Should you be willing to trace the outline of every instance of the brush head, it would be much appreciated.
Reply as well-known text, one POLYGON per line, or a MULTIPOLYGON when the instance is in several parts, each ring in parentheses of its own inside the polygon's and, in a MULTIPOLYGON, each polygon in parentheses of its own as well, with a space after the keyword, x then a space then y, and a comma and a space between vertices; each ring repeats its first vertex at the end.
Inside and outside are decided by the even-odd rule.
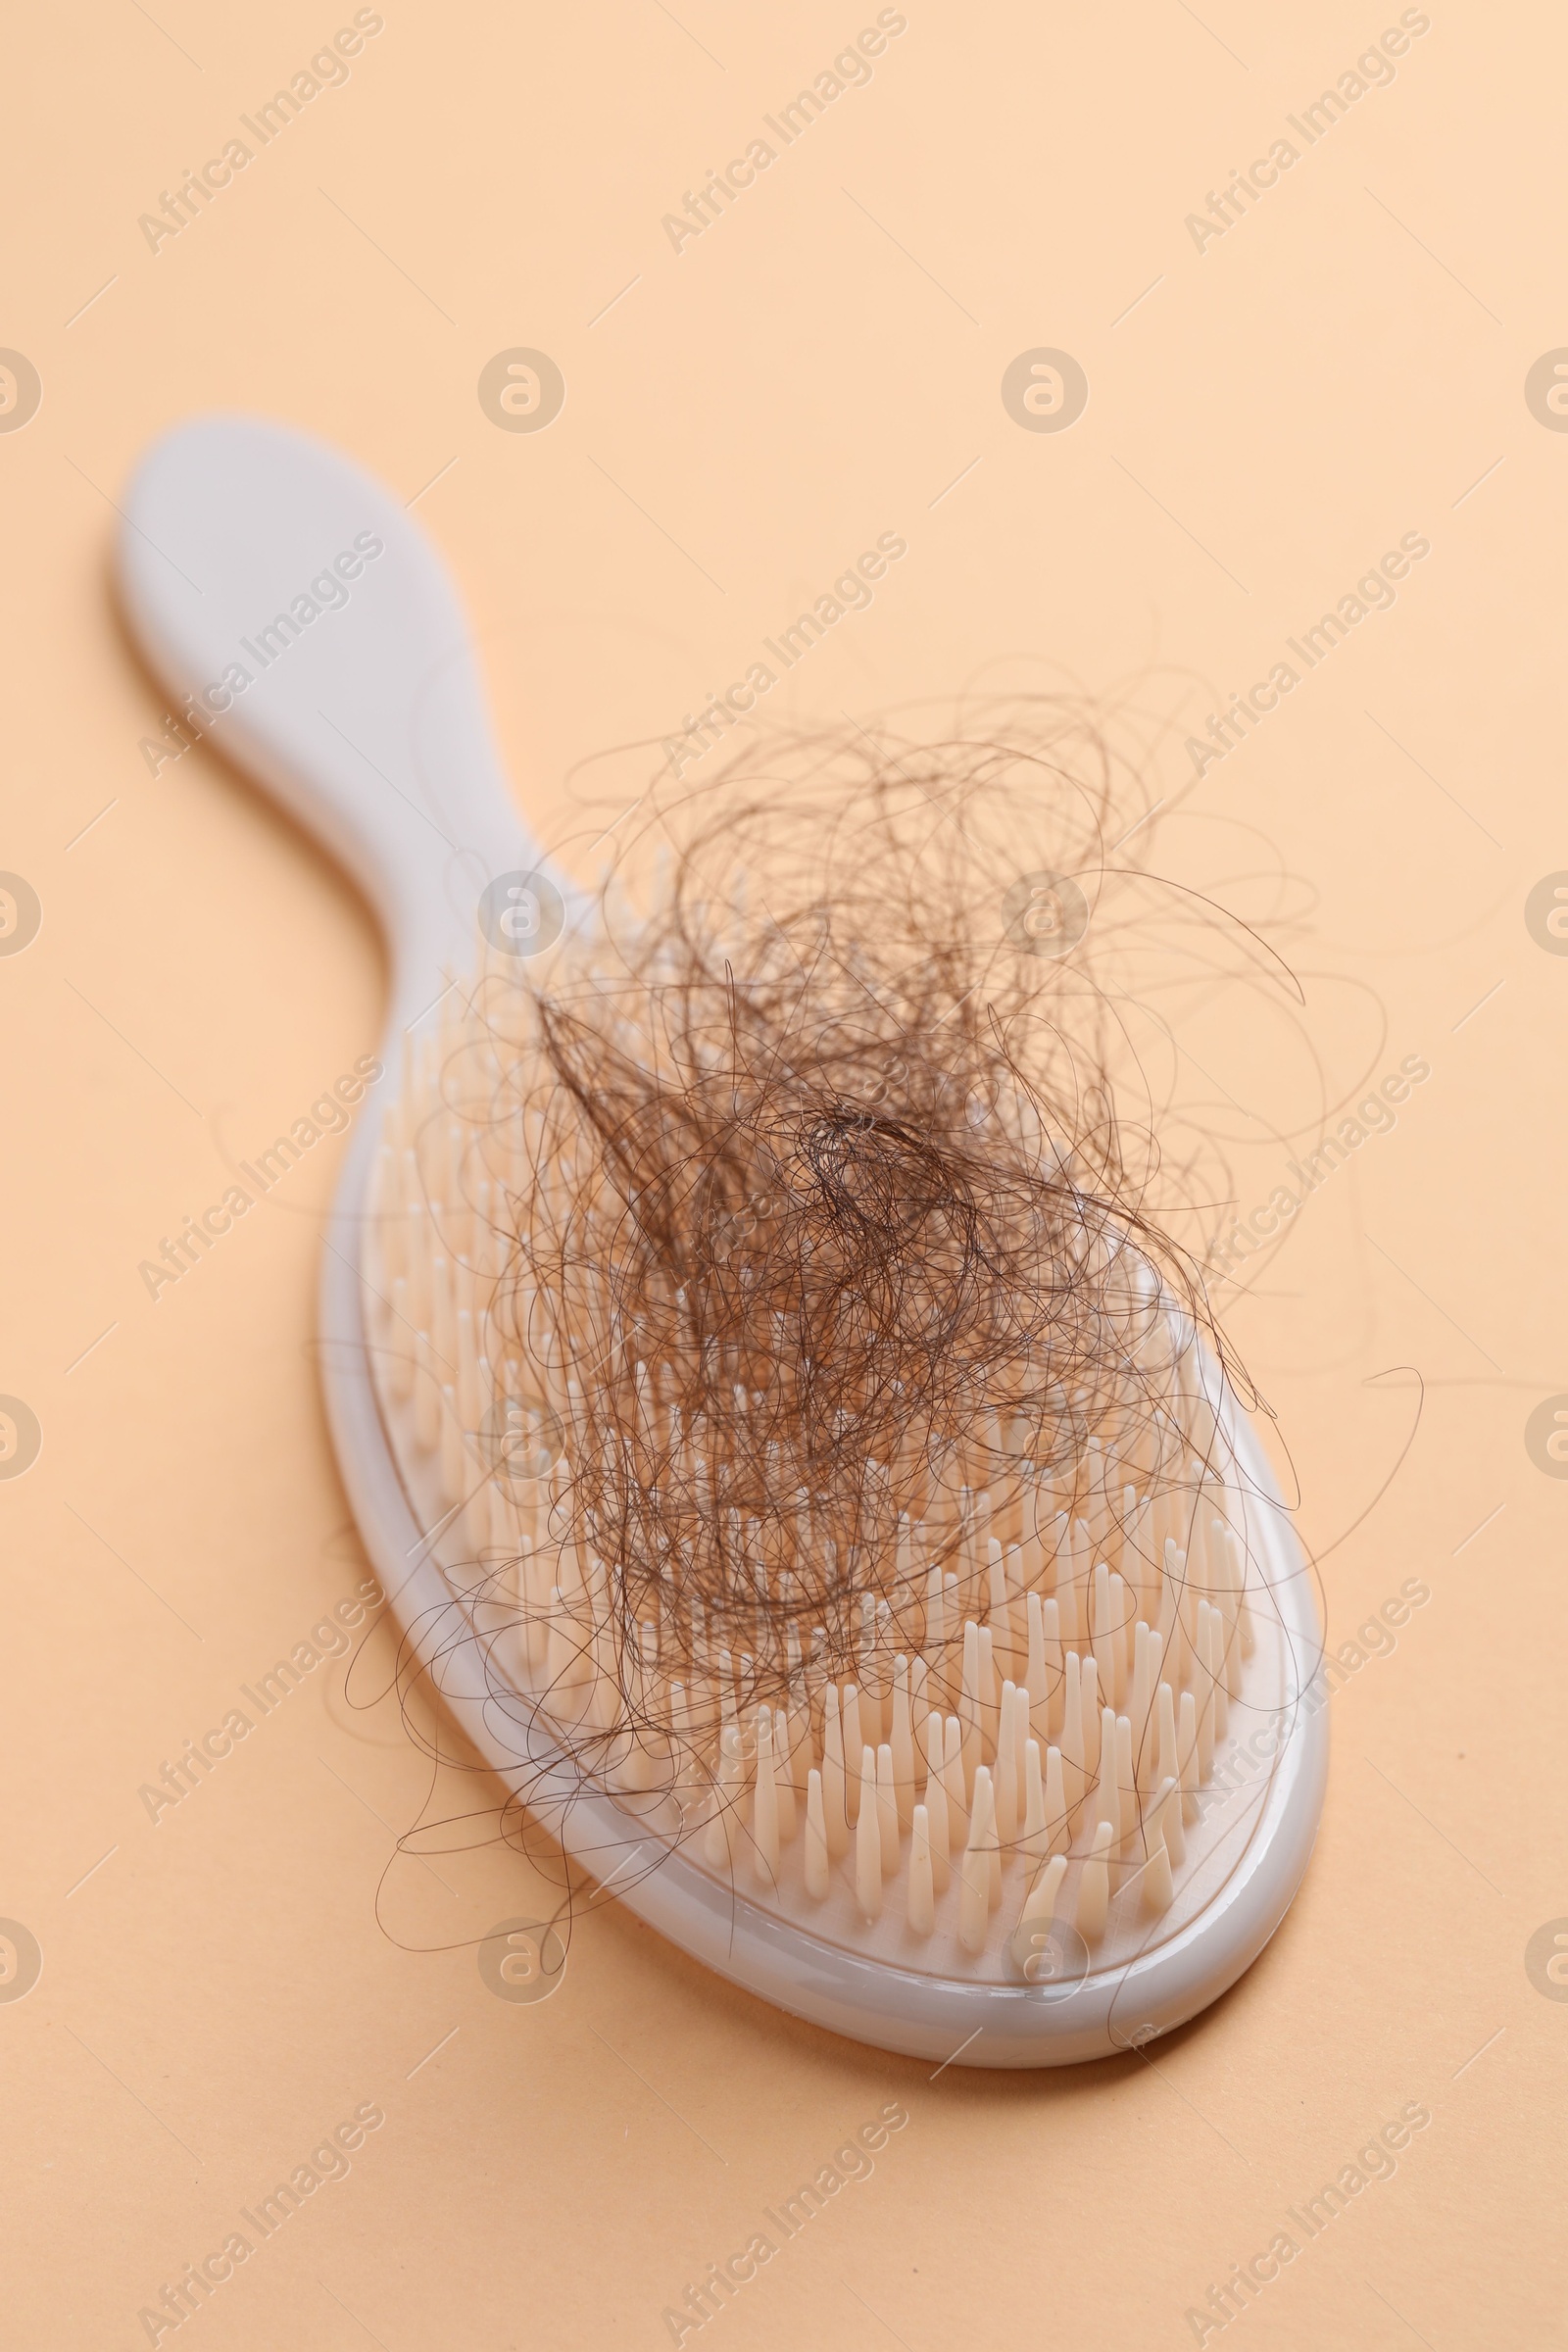
POLYGON ((408 1495, 483 1656, 488 1727, 516 1789, 568 1838, 573 1814, 685 1886, 693 1902, 747 1917, 800 1986, 846 1967, 891 2017, 932 1988, 1026 1997, 1038 2054, 1071 2054, 1096 1992, 1183 1951, 1254 1871, 1313 1664, 1300 1562, 1192 1270, 1147 1206, 1150 1178, 1115 1119, 1096 992, 1010 912, 974 808, 935 867, 882 785, 859 798, 853 865, 802 894, 760 844, 766 906, 733 888, 737 838, 759 867, 758 811, 714 825, 647 916, 564 951, 544 985, 493 955, 449 1002, 436 1039, 411 1051, 380 1152, 364 1245, 377 1397, 408 1495))
MULTIPOLYGON (((1100 712, 1063 700, 967 709, 948 745, 868 735, 764 748, 773 801, 696 827, 638 922, 605 903, 599 934, 527 985, 550 896, 506 787, 456 594, 402 502, 320 443, 253 418, 202 416, 149 451, 126 494, 118 570, 128 621, 164 688, 360 879, 392 950, 399 1102, 356 1137, 322 1265, 323 1380, 339 1459, 363 1535, 422 1666, 486 1760, 578 1860, 685 1949, 780 2005, 875 2043, 973 2065, 1087 2057, 1190 2015, 1241 1973, 1279 1922, 1306 1861, 1322 1793, 1327 1719, 1301 1703, 1318 1637, 1301 1562, 1171 1218, 1229 1193, 1220 1171, 1155 1159, 1151 1130, 1182 1135, 1176 1031, 1215 987, 1215 910, 1141 872, 1152 830, 1123 786, 1165 730, 1130 711, 1131 760, 1119 766, 1100 712), (351 601, 273 659, 247 637, 336 551, 351 601), (476 903, 487 961, 468 967, 476 903)), ((1229 967, 1257 979, 1255 934, 1229 967)))

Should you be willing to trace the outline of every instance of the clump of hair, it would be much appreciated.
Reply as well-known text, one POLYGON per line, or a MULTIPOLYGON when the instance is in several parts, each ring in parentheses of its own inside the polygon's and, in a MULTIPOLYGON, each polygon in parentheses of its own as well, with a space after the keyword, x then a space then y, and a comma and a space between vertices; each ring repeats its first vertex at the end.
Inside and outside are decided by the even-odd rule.
POLYGON ((595 1780, 686 1800, 710 1788, 723 1731, 833 1681, 889 1688, 894 1661, 986 1605, 990 1541, 1037 1543, 1055 1513, 1120 1504, 1122 1477, 1145 1493, 1191 1475, 1199 1334, 1244 1389, 1175 1226, 1205 1188, 1200 1168, 1160 1157, 1126 973, 1152 936, 1212 915, 1158 886, 1111 838, 1130 818, 1126 782, 1086 712, 1055 705, 998 734, 916 744, 884 735, 783 741, 641 823, 602 890, 598 921, 537 967, 493 961, 476 986, 442 1073, 442 1110, 423 1140, 430 1199, 460 1204, 483 1277, 492 1463, 513 1500, 515 1555, 482 1563, 514 1611, 562 1741, 595 1780))

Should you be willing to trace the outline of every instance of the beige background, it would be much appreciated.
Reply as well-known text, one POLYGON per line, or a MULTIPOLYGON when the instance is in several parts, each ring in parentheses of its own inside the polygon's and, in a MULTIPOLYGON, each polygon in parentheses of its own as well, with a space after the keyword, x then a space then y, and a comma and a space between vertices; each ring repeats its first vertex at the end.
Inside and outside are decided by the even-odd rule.
POLYGON ((1145 0, 1117 9, 909 3, 907 30, 732 210, 676 257, 660 220, 874 18, 871 7, 639 0, 555 11, 387 0, 384 31, 197 222, 151 254, 136 221, 348 20, 324 0, 249 10, 105 0, 35 13, 14 37, 0 164, 14 235, 0 336, 41 371, 41 411, 0 445, 7 682, 1 862, 39 892, 43 931, 0 971, 7 1107, 1 1384, 41 1417, 42 1457, 0 1496, 5 1587, 0 1911, 39 1939, 42 1981, 0 2018, 9 2309, 19 2342, 121 2348, 147 2340, 136 2314, 362 2101, 386 2125, 180 2333, 220 2347, 656 2346, 662 2308, 893 2096, 911 2124, 702 2336, 742 2347, 1190 2343, 1185 2313, 1410 2100, 1432 2126, 1237 2322, 1254 2345, 1464 2348, 1554 2339, 1562 2311, 1561 2190, 1567 2012, 1526 1975, 1527 1940, 1568 1908, 1562 1818, 1563 1517, 1568 1497, 1526 1454, 1525 1418, 1568 1378, 1561 1339, 1560 1069, 1567 968, 1527 931, 1526 894, 1568 861, 1560 660, 1568 443, 1527 411, 1525 371, 1567 338, 1558 12, 1433 3, 1430 30, 1253 211, 1200 255, 1183 221, 1398 18, 1395 8, 1145 0), (883 529, 910 554, 773 698, 773 713, 826 718, 992 677, 1138 679, 1181 722, 1152 788, 1174 802, 1193 780, 1180 739, 1411 529, 1432 546, 1401 591, 1181 804, 1161 855, 1249 915, 1274 917, 1306 990, 1292 1043, 1247 993, 1209 1007, 1186 1041, 1228 1115, 1244 1207, 1365 1080, 1419 1053, 1433 1077, 1311 1204, 1226 1314, 1286 1433, 1339 1642, 1412 1575, 1433 1598, 1336 1700, 1330 1802, 1310 1875, 1277 1941, 1229 1999, 1146 2058, 1028 2078, 943 2074, 839 2043, 721 1986, 610 1904, 579 1921, 564 1988, 542 2007, 504 2005, 480 1982, 473 1940, 537 1891, 525 1863, 486 1841, 493 1786, 430 1773, 365 1663, 327 1667, 155 1828, 136 1792, 363 1574, 313 1378, 313 1295, 334 1143, 155 1307, 136 1263, 376 1039, 384 972, 367 914, 316 853, 203 749, 150 776, 138 747, 164 709, 125 648, 105 586, 114 501, 149 435, 209 405, 244 406, 327 435, 414 500, 470 599, 519 796, 550 822, 569 817, 573 762, 666 731, 883 529), (480 368, 510 345, 541 346, 565 371, 567 406, 547 433, 501 433, 475 399, 480 368), (998 397, 1006 363, 1041 344, 1079 358, 1092 398, 1069 433, 1022 432, 998 397), (394 1850, 429 1803, 459 1831, 394 1850))

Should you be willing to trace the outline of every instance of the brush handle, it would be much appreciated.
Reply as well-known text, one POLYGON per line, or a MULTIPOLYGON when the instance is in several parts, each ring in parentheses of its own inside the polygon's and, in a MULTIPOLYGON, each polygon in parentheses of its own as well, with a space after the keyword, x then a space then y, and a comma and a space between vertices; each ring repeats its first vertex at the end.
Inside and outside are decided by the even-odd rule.
POLYGON ((558 920, 548 878, 541 893, 524 886, 544 861, 512 804, 490 727, 465 616, 444 567, 421 530, 379 483, 318 440, 245 417, 211 416, 180 425, 152 447, 125 494, 117 564, 122 600, 133 635, 179 715, 193 712, 204 734, 321 841, 365 891, 385 932, 395 964, 394 1018, 408 1022, 453 976, 473 968, 481 924, 523 954, 558 920))

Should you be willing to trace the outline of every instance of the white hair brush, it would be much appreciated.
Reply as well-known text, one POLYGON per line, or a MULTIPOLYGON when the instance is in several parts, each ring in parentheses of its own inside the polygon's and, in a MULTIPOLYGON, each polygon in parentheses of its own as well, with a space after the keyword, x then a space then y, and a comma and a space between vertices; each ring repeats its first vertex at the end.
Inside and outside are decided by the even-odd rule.
POLYGON ((886 1008, 849 956, 805 956, 787 920, 759 965, 683 967, 658 908, 617 942, 608 906, 550 870, 507 794, 459 604, 427 542, 386 491, 320 444, 270 424, 220 416, 175 429, 145 458, 127 493, 118 562, 123 608, 151 668, 211 740, 319 837, 367 892, 394 960, 384 1087, 361 1119, 330 1223, 321 1289, 323 1381, 338 1458, 364 1539, 403 1625, 473 1746, 583 1868, 682 1949, 779 2007, 852 2037, 934 2061, 1005 2068, 1098 2058, 1170 2031, 1229 1987, 1273 1935, 1306 1867, 1326 1784, 1327 1717, 1311 1694, 1321 1644, 1306 1563, 1230 1379, 1136 1220, 1118 1221, 1052 1150, 1028 1085, 1003 1085, 956 1130, 935 1095, 855 1109, 823 1075, 887 1043, 886 1008), (1030 1250, 1072 1271, 1047 1315, 1014 1311, 1030 1250), (958 1250, 950 1321, 930 1307, 946 1275, 937 1229, 958 1250), (761 1057, 747 1021, 793 988, 761 1057), (973 1278, 1007 1268, 1010 1321, 973 1278), (861 987, 874 1006, 852 1044, 845 1007, 861 987))

